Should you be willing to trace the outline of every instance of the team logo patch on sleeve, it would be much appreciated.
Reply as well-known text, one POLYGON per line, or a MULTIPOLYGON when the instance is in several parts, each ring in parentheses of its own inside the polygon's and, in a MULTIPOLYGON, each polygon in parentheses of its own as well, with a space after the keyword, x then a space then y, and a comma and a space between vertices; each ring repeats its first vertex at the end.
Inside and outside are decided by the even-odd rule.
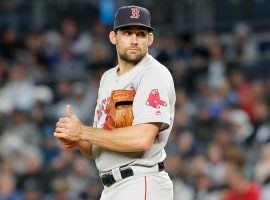
MULTIPOLYGON (((162 106, 167 106, 167 103, 165 101, 161 100, 160 95, 158 89, 153 89, 150 93, 146 102, 147 107, 148 106, 152 106, 151 107, 159 109, 161 105, 162 106)), ((160 115, 160 112, 159 113, 160 115)))

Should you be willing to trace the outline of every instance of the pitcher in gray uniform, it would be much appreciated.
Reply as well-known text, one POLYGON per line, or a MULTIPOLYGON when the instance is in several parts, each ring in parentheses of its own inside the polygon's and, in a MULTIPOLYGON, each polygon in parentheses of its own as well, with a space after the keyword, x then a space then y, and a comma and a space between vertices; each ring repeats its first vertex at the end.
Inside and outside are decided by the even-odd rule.
MULTIPOLYGON (((109 35, 110 42, 116 46, 117 53, 118 65, 105 72, 102 77, 100 83, 93 127, 83 125, 76 115, 72 113, 70 106, 67 106, 66 110, 67 116, 59 119, 56 125, 55 136, 59 141, 63 150, 69 150, 77 146, 84 153, 90 157, 94 158, 104 188, 100 200, 173 200, 173 187, 172 182, 165 170, 163 162, 166 156, 164 149, 171 131, 174 117, 175 105, 175 92, 173 80, 171 75, 167 68, 160 63, 148 53, 148 47, 152 45, 154 39, 150 13, 147 9, 136 6, 126 6, 118 9, 115 16, 114 29, 109 35), (118 105, 112 104, 114 98, 130 97, 127 95, 111 95, 116 91, 128 91, 133 95, 131 108, 132 112, 132 122, 128 125, 119 125, 114 121, 118 111, 110 111, 112 106, 114 110, 118 105)), ((119 116, 126 120, 128 116, 119 116)))

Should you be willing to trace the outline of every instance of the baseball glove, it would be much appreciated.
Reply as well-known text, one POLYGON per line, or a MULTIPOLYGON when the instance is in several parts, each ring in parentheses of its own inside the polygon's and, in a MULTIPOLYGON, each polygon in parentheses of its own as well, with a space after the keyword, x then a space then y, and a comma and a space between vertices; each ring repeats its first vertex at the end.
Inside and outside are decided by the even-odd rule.
POLYGON ((103 126, 103 128, 110 130, 115 129, 113 128, 118 128, 130 126, 132 125, 133 117, 133 111, 132 109, 135 92, 134 90, 116 90, 112 92, 110 99, 106 107, 105 111, 107 116, 106 115, 106 120, 103 126))

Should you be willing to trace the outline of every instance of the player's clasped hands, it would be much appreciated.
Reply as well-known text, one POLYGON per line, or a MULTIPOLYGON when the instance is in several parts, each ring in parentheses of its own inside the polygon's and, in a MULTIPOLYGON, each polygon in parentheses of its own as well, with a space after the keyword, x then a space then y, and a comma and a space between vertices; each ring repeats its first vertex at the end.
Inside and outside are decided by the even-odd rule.
POLYGON ((59 118, 58 122, 56 124, 56 128, 54 134, 54 135, 59 141, 62 149, 67 150, 69 150, 77 146, 78 143, 80 139, 80 135, 82 132, 82 128, 83 126, 81 122, 77 116, 72 113, 70 105, 69 104, 66 108, 66 111, 67 117, 63 118, 59 118))

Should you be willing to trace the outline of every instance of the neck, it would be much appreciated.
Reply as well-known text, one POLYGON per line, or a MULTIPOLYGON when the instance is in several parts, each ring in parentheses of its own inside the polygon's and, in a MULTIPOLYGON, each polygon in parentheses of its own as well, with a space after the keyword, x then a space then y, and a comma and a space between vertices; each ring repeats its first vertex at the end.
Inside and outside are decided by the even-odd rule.
POLYGON ((122 75, 126 73, 132 69, 140 62, 141 62, 142 58, 143 60, 146 55, 147 57, 147 54, 145 54, 138 63, 134 62, 129 62, 122 59, 121 59, 119 55, 118 56, 118 60, 119 68, 117 72, 117 74, 121 76, 122 75))
POLYGON ((132 69, 135 65, 134 63, 123 61, 125 60, 118 59, 119 66, 118 73, 117 71, 118 75, 122 75, 126 73, 132 69))

